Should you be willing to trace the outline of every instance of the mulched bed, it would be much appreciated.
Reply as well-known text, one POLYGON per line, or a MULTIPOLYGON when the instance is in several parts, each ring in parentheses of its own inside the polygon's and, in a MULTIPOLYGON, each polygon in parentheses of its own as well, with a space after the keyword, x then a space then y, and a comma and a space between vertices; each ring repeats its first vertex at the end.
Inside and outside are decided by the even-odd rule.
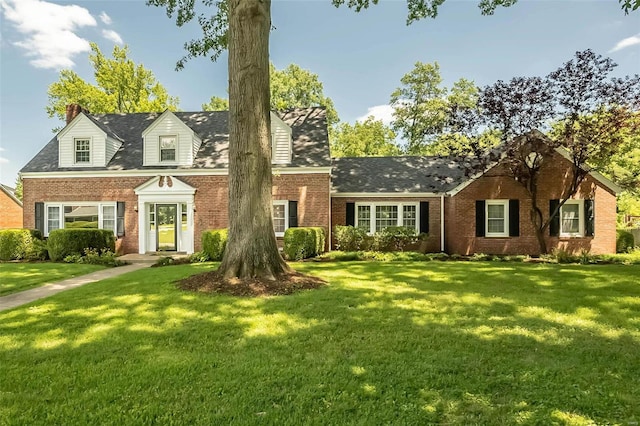
POLYGON ((257 278, 249 279, 224 279, 221 274, 216 271, 212 271, 191 276, 178 282, 177 285, 180 289, 189 291, 209 293, 220 293, 244 297, 262 297, 276 295, 288 295, 303 290, 316 289, 328 285, 325 281, 319 278, 295 272, 278 276, 275 281, 263 280, 257 278))

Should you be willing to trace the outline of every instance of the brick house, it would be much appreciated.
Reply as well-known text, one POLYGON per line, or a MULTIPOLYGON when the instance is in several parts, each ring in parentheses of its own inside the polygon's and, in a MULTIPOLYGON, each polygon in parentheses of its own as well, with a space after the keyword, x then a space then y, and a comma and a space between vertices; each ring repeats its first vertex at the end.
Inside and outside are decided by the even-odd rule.
POLYGON ((0 184, 0 229, 17 228, 23 228, 23 204, 15 195, 15 189, 2 184, 0 184))
MULTIPOLYGON (((200 236, 203 230, 227 227, 228 175, 228 112, 178 112, 92 115, 71 104, 67 111, 67 124, 22 170, 25 226, 41 229, 46 237, 52 229, 76 227, 111 228, 118 237, 117 250, 122 253, 166 251, 193 252, 201 249, 200 236)), ((350 224, 374 232, 386 226, 408 226, 429 234, 426 246, 427 251, 457 253, 536 253, 537 243, 528 219, 528 202, 524 191, 516 182, 500 173, 500 163, 479 176, 469 176, 454 159, 430 157, 380 157, 331 159, 325 113, 323 108, 307 108, 272 115, 273 219, 276 236, 280 241, 287 228, 297 226, 321 226, 330 237, 332 226, 350 224)), ((579 194, 562 208, 548 238, 549 247, 565 246, 571 250, 586 248, 595 253, 615 252, 615 184, 592 172, 584 183, 579 194)), ((544 163, 540 204, 552 205, 561 196, 562 180, 570 161, 560 154, 544 163)))

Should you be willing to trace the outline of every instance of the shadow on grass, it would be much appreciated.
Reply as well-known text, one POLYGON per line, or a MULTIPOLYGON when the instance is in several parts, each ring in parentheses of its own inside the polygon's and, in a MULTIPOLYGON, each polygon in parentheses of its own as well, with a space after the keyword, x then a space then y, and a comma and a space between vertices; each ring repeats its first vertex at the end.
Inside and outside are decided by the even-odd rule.
POLYGON ((638 267, 566 267, 549 265, 434 263, 347 263, 295 264, 297 270, 318 275, 332 283, 329 288, 282 297, 247 299, 180 292, 170 283, 207 266, 183 266, 145 270, 64 293, 31 306, 0 314, 0 416, 10 423, 167 423, 370 424, 401 423, 406 424, 625 423, 640 418, 640 366, 637 360, 640 338, 638 267))

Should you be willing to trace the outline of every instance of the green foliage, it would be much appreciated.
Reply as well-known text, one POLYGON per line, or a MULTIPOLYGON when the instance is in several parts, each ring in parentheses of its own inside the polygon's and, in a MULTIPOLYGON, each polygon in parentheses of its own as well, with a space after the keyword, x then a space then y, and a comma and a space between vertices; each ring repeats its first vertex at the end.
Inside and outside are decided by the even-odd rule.
POLYGON ((333 236, 335 240, 336 249, 349 252, 354 251, 369 250, 371 243, 370 238, 364 229, 351 226, 346 226, 336 225, 334 228, 333 236))
POLYGON ((39 231, 27 229, 6 229, 0 231, 0 261, 19 260, 45 260, 47 257, 46 246, 39 231))
POLYGON ((286 259, 293 260, 300 260, 316 256, 324 251, 325 241, 324 230, 320 227, 294 227, 286 230, 284 234, 284 247, 283 251, 286 259))
POLYGON ((332 157, 352 157, 375 156, 394 156, 398 155, 402 152, 395 141, 396 136, 394 132, 380 120, 375 120, 374 116, 370 116, 363 122, 357 122, 353 125, 346 123, 341 123, 335 130, 331 139, 331 153, 332 157))
POLYGON ((206 252, 202 251, 201 251, 193 253, 189 257, 190 264, 191 263, 200 263, 207 262, 211 260, 209 256, 206 252))
POLYGON ((81 105, 92 113, 113 113, 154 112, 163 111, 167 109, 174 111, 178 108, 178 98, 169 96, 165 88, 156 79, 150 70, 145 69, 143 65, 137 65, 128 57, 129 51, 127 46, 122 48, 115 45, 112 54, 114 58, 106 58, 95 43, 91 43, 92 52, 89 56, 89 60, 94 70, 96 85, 88 83, 72 70, 62 70, 59 75, 59 80, 51 84, 48 89, 49 100, 46 109, 49 117, 58 117, 61 121, 65 119, 67 105, 74 103, 81 105))
POLYGON ((208 257, 212 261, 221 261, 226 247, 228 236, 228 229, 218 229, 216 230, 211 230, 203 232, 202 237, 202 250, 208 257))
POLYGON ((15 189, 14 193, 15 197, 22 201, 23 197, 23 183, 21 175, 18 175, 16 178, 15 185, 15 189))
POLYGON ((616 230, 616 253, 625 253, 629 251, 635 247, 634 237, 632 233, 627 230, 621 229, 616 230))
POLYGON ((372 242, 371 249, 375 251, 387 252, 394 251, 404 251, 411 247, 415 246, 420 239, 426 238, 426 235, 418 236, 414 228, 403 227, 399 227, 388 227, 374 234, 372 242))
POLYGON ((58 261, 62 260, 67 256, 76 254, 81 255, 85 253, 85 249, 95 249, 99 251, 106 249, 115 252, 115 237, 112 231, 108 230, 94 229, 59 229, 50 232, 47 242, 48 251, 50 259, 54 261, 58 261))
POLYGON ((95 248, 85 248, 82 254, 76 253, 65 256, 62 262, 69 263, 73 263, 97 265, 116 267, 126 264, 126 262, 119 260, 114 252, 107 248, 103 248, 99 250, 95 248))
POLYGON ((339 119, 332 100, 324 95, 322 82, 319 79, 318 75, 306 70, 295 64, 289 64, 284 70, 277 70, 271 62, 270 67, 270 76, 271 108, 273 110, 280 111, 295 108, 302 108, 318 106, 323 106, 326 110, 327 124, 331 127, 339 122, 339 119))
POLYGON ((205 104, 202 104, 202 111, 229 111, 229 103, 228 99, 215 96, 212 96, 209 102, 205 104))

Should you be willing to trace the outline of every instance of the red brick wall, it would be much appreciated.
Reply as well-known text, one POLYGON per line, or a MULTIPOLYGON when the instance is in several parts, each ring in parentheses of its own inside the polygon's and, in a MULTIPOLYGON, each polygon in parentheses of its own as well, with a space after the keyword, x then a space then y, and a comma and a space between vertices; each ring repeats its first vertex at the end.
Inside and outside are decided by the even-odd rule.
MULTIPOLYGON (((440 219, 441 215, 440 198, 436 197, 428 198, 406 197, 399 198, 395 197, 334 197, 331 201, 331 219, 332 227, 338 225, 346 225, 346 204, 349 202, 411 202, 429 201, 429 235, 426 242, 426 252, 440 252, 441 247, 440 242, 440 219)), ((335 240, 331 243, 335 246, 335 240)))
POLYGON ((0 190, 0 229, 15 228, 23 228, 23 216, 22 207, 12 198, 7 195, 4 191, 0 190))
MULTIPOLYGON (((138 213, 134 208, 139 203, 133 189, 152 178, 148 177, 104 178, 63 178, 31 179, 26 177, 23 181, 24 203, 24 222, 27 227, 35 228, 35 202, 96 201, 125 201, 125 236, 117 241, 117 250, 121 253, 138 253, 138 213)), ((274 200, 298 200, 298 226, 321 226, 328 230, 329 222, 329 174, 298 174, 273 176, 273 190, 274 200)), ((183 176, 175 175, 175 177, 197 189, 194 201, 196 208, 194 215, 195 228, 194 233, 195 251, 201 250, 201 235, 204 230, 228 227, 228 189, 226 176, 183 176)))
MULTIPOLYGON (((498 254, 539 254, 539 247, 530 218, 531 201, 524 187, 507 175, 501 167, 496 167, 445 202, 446 225, 445 230, 446 249, 447 253, 468 254, 475 253, 498 254), (520 237, 491 238, 475 236, 475 201, 488 199, 520 199, 520 237)), ((579 199, 593 198, 595 202, 595 228, 594 237, 574 238, 549 237, 549 230, 545 231, 547 248, 550 252, 554 248, 563 248, 573 252, 579 252, 584 249, 594 254, 615 253, 616 225, 616 198, 614 194, 592 178, 587 176, 574 198, 579 199)), ((562 191, 569 177, 568 170, 569 162, 558 154, 543 163, 539 181, 538 205, 543 213, 545 222, 549 216, 549 200, 562 198, 562 191)))

